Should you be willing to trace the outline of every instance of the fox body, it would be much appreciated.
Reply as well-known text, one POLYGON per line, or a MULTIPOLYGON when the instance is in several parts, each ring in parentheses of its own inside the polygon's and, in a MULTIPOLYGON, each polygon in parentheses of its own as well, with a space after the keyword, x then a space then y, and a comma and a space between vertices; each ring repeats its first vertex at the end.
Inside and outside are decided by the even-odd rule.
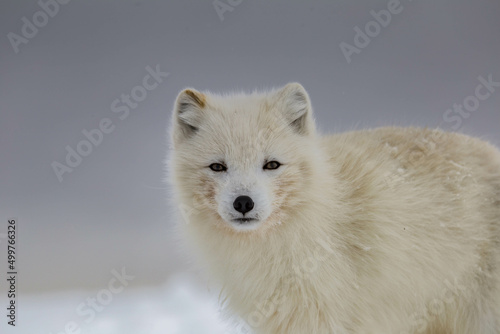
POLYGON ((391 127, 356 131, 322 137, 317 133, 308 94, 300 84, 292 83, 277 90, 224 96, 187 89, 180 93, 174 105, 171 133, 173 148, 170 158, 170 174, 183 221, 179 226, 184 238, 207 266, 208 272, 221 284, 224 306, 247 322, 242 332, 316 334, 370 333, 377 334, 403 333, 500 334, 500 151, 486 142, 461 134, 428 129, 391 127))

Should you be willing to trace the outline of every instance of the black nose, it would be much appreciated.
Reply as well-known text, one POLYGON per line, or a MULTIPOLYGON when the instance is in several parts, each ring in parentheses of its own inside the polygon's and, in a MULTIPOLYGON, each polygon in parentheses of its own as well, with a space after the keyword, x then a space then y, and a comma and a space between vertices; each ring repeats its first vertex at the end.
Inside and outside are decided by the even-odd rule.
POLYGON ((244 214, 252 210, 254 206, 254 203, 252 199, 248 196, 240 196, 235 199, 235 200, 233 204, 234 209, 239 212, 243 214, 244 214))

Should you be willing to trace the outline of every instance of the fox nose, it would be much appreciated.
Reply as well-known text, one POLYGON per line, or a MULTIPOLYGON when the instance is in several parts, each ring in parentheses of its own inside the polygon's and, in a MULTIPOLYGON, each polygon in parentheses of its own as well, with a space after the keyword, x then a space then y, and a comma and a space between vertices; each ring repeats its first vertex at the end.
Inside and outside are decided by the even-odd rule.
POLYGON ((252 210, 254 206, 254 203, 252 199, 248 196, 238 196, 233 203, 233 206, 235 210, 243 214, 243 215, 248 212, 252 210))

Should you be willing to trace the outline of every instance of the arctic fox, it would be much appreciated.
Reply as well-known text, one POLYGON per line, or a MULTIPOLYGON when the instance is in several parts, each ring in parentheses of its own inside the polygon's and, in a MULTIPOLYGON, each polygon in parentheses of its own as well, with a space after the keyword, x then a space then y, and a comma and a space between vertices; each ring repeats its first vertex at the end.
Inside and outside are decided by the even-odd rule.
POLYGON ((386 334, 397 333, 500 334, 500 152, 488 143, 465 135, 432 129, 390 127, 321 136, 316 132, 309 95, 299 83, 291 83, 277 90, 247 94, 218 95, 187 88, 179 93, 174 106, 171 131, 173 149, 170 158, 171 178, 183 221, 179 226, 185 238, 207 266, 208 271, 222 287, 221 294, 224 307, 245 321, 239 333, 294 334, 386 334))

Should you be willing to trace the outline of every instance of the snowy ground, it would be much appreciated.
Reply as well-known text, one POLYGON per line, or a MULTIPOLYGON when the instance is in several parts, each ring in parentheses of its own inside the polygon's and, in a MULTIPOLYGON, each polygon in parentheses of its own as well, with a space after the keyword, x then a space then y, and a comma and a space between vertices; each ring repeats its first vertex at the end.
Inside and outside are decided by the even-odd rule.
POLYGON ((99 291, 80 291, 28 296, 21 296, 18 301, 18 315, 16 328, 6 325, 4 320, 0 325, 0 333, 79 334, 233 334, 221 322, 216 301, 192 282, 188 277, 178 276, 168 281, 164 286, 156 288, 139 288, 127 287, 122 292, 115 294, 109 304, 102 306, 102 310, 97 313, 92 320, 87 308, 87 314, 83 316, 77 314, 77 308, 89 298, 96 297, 99 291))

